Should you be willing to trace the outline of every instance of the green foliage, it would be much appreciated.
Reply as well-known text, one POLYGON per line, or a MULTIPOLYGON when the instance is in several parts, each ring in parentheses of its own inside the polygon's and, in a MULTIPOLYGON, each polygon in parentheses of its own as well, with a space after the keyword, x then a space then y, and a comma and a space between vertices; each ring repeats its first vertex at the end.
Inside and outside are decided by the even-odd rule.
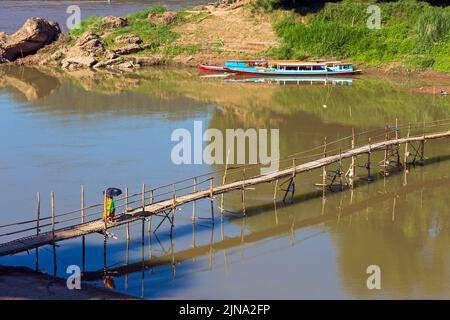
MULTIPOLYGON (((157 50, 161 46, 167 45, 176 40, 179 35, 170 30, 174 25, 159 24, 151 23, 147 18, 150 13, 161 14, 167 10, 162 6, 154 6, 132 13, 127 16, 128 21, 128 25, 117 29, 103 37, 102 41, 103 41, 107 48, 112 48, 120 46, 113 41, 118 36, 132 34, 138 36, 149 49, 148 50, 152 52, 157 50)), ((71 34, 76 36, 80 35, 89 30, 89 31, 96 32, 101 31, 102 17, 92 17, 82 21, 81 28, 72 30, 71 34)))
POLYGON ((308 23, 299 20, 297 13, 293 12, 276 24, 276 30, 282 41, 281 47, 273 51, 274 55, 278 58, 287 59, 300 59, 318 57, 335 57, 341 59, 349 59, 369 65, 376 66, 390 62, 400 62, 409 69, 417 69, 436 68, 442 71, 450 71, 445 61, 450 60, 449 56, 448 45, 450 41, 450 7, 433 7, 426 3, 413 0, 403 0, 377 4, 381 9, 381 29, 369 29, 366 24, 371 13, 367 13, 368 2, 352 0, 346 0, 337 3, 327 3, 324 8, 316 13, 309 13, 307 17, 308 23))
POLYGON ((101 17, 93 16, 81 21, 80 28, 72 29, 69 33, 70 35, 77 36, 82 34, 88 30, 91 30, 95 28, 99 28, 103 18, 101 17))
POLYGON ((422 38, 423 42, 427 44, 432 44, 436 42, 440 41, 440 39, 445 39, 450 40, 450 11, 429 10, 420 15, 415 28, 419 37, 422 38))

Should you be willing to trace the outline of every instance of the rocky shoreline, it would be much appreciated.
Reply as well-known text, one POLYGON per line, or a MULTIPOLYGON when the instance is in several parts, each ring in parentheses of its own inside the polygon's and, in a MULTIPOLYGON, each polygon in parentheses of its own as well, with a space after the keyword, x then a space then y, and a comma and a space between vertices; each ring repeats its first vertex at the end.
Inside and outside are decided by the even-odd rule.
MULTIPOLYGON (((221 48, 212 49, 209 40, 198 39, 192 40, 192 26, 208 31, 200 36, 205 38, 224 37, 234 38, 239 30, 233 31, 228 24, 221 23, 228 19, 238 19, 243 25, 253 23, 248 9, 242 8, 248 0, 239 0, 230 5, 225 2, 204 6, 197 6, 191 10, 177 11, 155 11, 149 10, 145 17, 136 18, 109 16, 98 19, 95 24, 86 28, 82 34, 62 33, 58 24, 41 18, 29 18, 23 27, 14 34, 9 36, 0 32, 0 63, 10 63, 21 65, 59 67, 69 71, 85 68, 101 69, 100 68, 132 70, 144 66, 179 64, 194 66, 204 63, 220 63, 239 54, 250 56, 268 48, 274 43, 275 36, 267 24, 264 36, 270 39, 266 44, 240 50, 230 47, 236 44, 224 40, 221 48), (134 32, 135 25, 140 25, 144 39, 134 32), (158 42, 158 37, 169 37, 173 38, 158 42), (216 30, 218 24, 223 29, 216 30)), ((243 45, 247 46, 246 41, 241 39, 243 45)))
MULTIPOLYGON (((165 65, 180 65, 195 67, 201 64, 221 65, 227 59, 259 59, 270 56, 270 50, 280 45, 280 40, 274 29, 277 18, 264 13, 252 11, 251 0, 238 0, 232 1, 220 0, 213 4, 174 11, 168 11, 161 7, 153 7, 124 17, 110 16, 84 21, 78 32, 62 33, 57 23, 38 18, 29 18, 22 28, 11 36, 0 32, 0 63, 33 66, 42 66, 72 71, 83 69, 135 70, 142 67, 165 65)), ((430 78, 441 75, 448 77, 447 73, 434 72, 431 76, 428 71, 410 71, 400 68, 397 63, 390 63, 379 69, 362 65, 365 73, 402 74, 416 74, 430 78)), ((279 16, 285 14, 278 11, 279 16)))

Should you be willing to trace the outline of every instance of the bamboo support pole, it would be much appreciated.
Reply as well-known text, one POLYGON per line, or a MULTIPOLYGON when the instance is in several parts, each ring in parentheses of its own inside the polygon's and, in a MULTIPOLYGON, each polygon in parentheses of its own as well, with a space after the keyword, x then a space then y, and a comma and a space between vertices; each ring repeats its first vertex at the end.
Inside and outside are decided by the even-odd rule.
MULTIPOLYGON (((405 142, 404 156, 403 163, 404 168, 406 169, 408 165, 408 158, 409 154, 408 147, 408 142, 405 142)), ((410 136, 411 125, 409 122, 407 134, 407 138, 411 137, 410 136)))
POLYGON ((104 215, 103 213, 104 217, 104 232, 106 236, 107 226, 108 215, 107 208, 107 193, 105 188, 104 195, 104 215))
POLYGON ((211 209, 211 217, 212 223, 214 226, 214 211, 213 194, 213 179, 215 178, 211 178, 210 181, 210 193, 209 193, 211 209))
POLYGON ((55 242, 55 211, 54 196, 54 192, 51 192, 51 215, 52 233, 52 240, 54 244, 55 242))
MULTIPOLYGON (((129 194, 128 187, 126 187, 125 190, 125 211, 128 212, 129 208, 129 194)), ((126 239, 129 240, 130 240, 130 225, 131 224, 127 223, 126 230, 126 239)))
POLYGON ((103 268, 105 276, 106 276, 107 268, 107 236, 105 232, 104 236, 103 249, 103 268))
POLYGON ((54 272, 54 276, 56 276, 57 272, 56 254, 55 235, 55 209, 54 196, 54 192, 51 192, 51 209, 52 219, 51 217, 52 225, 52 244, 54 272))
POLYGON ((371 173, 371 151, 372 153, 371 146, 371 138, 369 138, 368 141, 369 146, 368 155, 367 167, 368 173, 368 181, 370 182, 372 180, 371 173))
MULTIPOLYGON (((322 185, 323 197, 325 197, 326 180, 327 174, 326 170, 326 166, 324 165, 322 168, 322 185)), ((326 158, 327 150, 327 139, 328 138, 324 137, 324 142, 323 157, 326 158)))
MULTIPOLYGON (((40 192, 38 192, 37 195, 37 210, 36 229, 36 236, 39 236, 40 230, 40 205, 41 207, 40 200, 40 192)), ((35 259, 36 271, 39 271, 39 248, 36 248, 35 251, 35 259)))
POLYGON ((242 193, 241 197, 243 213, 244 217, 246 215, 245 200, 245 167, 243 170, 242 188, 242 193))
POLYGON ((144 184, 142 184, 141 197, 141 201, 142 211, 145 212, 145 195, 146 185, 144 184))
MULTIPOLYGON (((195 222, 196 216, 195 218, 196 205, 196 201, 194 200, 192 204, 193 204, 192 209, 192 222, 195 222)), ((194 181, 193 192, 196 193, 197 191, 197 177, 194 177, 194 181)))
MULTIPOLYGON (((351 159, 351 167, 350 186, 352 190, 354 186, 354 180, 356 177, 356 156, 352 156, 351 159)), ((353 127, 352 129, 352 133, 351 148, 354 149, 355 147, 355 132, 353 127)))
MULTIPOLYGON (((389 146, 386 144, 384 152, 383 169, 383 174, 386 178, 388 167, 388 160, 389 146)), ((388 141, 389 139, 389 129, 390 128, 386 127, 385 132, 385 141, 388 141)))
POLYGON ((176 206, 176 187, 174 183, 172 186, 173 191, 172 198, 172 211, 171 209, 172 214, 171 225, 173 229, 174 223, 175 214, 176 206))
POLYGON ((420 155, 421 165, 425 164, 424 163, 424 151, 425 135, 425 130, 426 124, 424 119, 423 124, 423 138, 420 143, 421 145, 421 153, 420 155))
MULTIPOLYGON (((85 186, 81 185, 81 223, 84 224, 85 222, 85 194, 84 187, 85 186)), ((85 270, 85 237, 83 234, 82 239, 82 271, 84 274, 85 270)))
POLYGON ((275 180, 274 194, 273 199, 274 203, 276 200, 278 187, 279 179, 275 180))
MULTIPOLYGON (((227 156, 224 173, 222 181, 222 185, 225 185, 226 181, 227 172, 228 168, 229 157, 230 153, 230 149, 228 149, 227 156)), ((224 194, 221 194, 220 210, 221 218, 223 218, 224 206, 224 194)))
MULTIPOLYGON (((150 234, 151 232, 152 226, 152 217, 153 217, 151 214, 148 218, 148 228, 147 232, 150 234)), ((154 190, 153 188, 150 192, 150 204, 153 204, 154 202, 154 190)), ((151 236, 149 235, 149 236, 150 238, 151 236)))
POLYGON ((342 151, 340 147, 339 149, 339 169, 340 171, 339 176, 339 180, 341 192, 343 189, 343 170, 342 155, 342 151))
POLYGON ((399 138, 399 133, 398 120, 396 117, 396 123, 395 121, 396 127, 395 138, 397 143, 396 144, 396 155, 397 167, 400 171, 401 167, 400 154, 400 146, 398 142, 399 138))
MULTIPOLYGON (((128 237, 126 240, 126 250, 125 265, 128 266, 129 262, 129 248, 130 240, 128 237)), ((125 289, 128 289, 128 273, 126 273, 125 276, 125 289)))

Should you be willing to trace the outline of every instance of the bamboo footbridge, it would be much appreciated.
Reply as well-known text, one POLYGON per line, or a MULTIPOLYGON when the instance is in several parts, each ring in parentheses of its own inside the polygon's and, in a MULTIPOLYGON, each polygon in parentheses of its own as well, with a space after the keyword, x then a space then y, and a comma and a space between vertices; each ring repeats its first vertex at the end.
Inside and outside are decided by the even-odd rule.
POLYGON ((242 214, 245 215, 245 190, 259 184, 275 182, 273 201, 277 201, 277 190, 284 191, 283 202, 290 192, 293 196, 295 192, 295 181, 299 174, 316 169, 322 169, 322 182, 316 184, 324 193, 328 190, 333 191, 336 186, 342 190, 346 187, 353 188, 357 179, 372 182, 374 169, 378 168, 385 177, 391 169, 400 170, 411 164, 424 164, 424 146, 426 141, 450 137, 450 123, 450 118, 436 121, 411 123, 399 126, 398 121, 392 126, 358 133, 330 142, 325 141, 322 145, 276 160, 283 168, 265 175, 257 174, 246 177, 246 173, 260 169, 262 165, 242 165, 221 170, 185 179, 149 190, 143 184, 141 192, 129 195, 126 187, 124 196, 116 199, 116 218, 112 221, 105 221, 102 217, 104 210, 104 202, 85 207, 84 198, 84 190, 82 186, 81 209, 56 214, 54 192, 51 193, 51 215, 41 216, 40 194, 38 193, 36 219, 13 223, 0 226, 0 237, 19 237, 0 244, 0 256, 15 254, 37 248, 51 243, 55 249, 55 242, 81 237, 94 233, 101 233, 107 236, 109 229, 127 224, 127 238, 129 238, 129 224, 135 221, 147 222, 149 232, 156 232, 164 221, 168 221, 173 229, 175 215, 180 206, 192 203, 192 220, 196 221, 195 209, 196 201, 206 199, 211 203, 211 222, 214 223, 214 198, 221 194, 221 199, 219 207, 221 216, 225 213, 223 195, 240 189, 242 200, 242 214), (351 159, 347 175, 342 168, 345 159, 351 159), (374 161, 374 153, 381 153, 385 154, 381 161, 374 161), (338 170, 327 171, 326 166, 338 164, 338 170), (355 172, 358 167, 366 173, 357 177, 355 172), (214 183, 215 179, 222 172, 221 184, 214 183), (154 229, 152 219, 157 217, 160 221, 154 229), (364 155, 364 164, 356 163, 364 155), (279 185, 281 178, 287 180, 279 185), (287 183, 287 189, 280 188, 287 183), (400 146, 404 147, 402 156, 400 146), (401 137, 403 131, 407 133, 401 137), (232 178, 232 182, 225 182, 232 178))

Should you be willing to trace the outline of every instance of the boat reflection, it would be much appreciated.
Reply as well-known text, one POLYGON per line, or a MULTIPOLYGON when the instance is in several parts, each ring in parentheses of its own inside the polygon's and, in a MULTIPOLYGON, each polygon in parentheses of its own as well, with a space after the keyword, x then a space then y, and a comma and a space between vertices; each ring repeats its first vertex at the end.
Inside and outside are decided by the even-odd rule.
POLYGON ((235 83, 259 83, 272 84, 285 85, 308 86, 325 86, 329 85, 336 86, 351 86, 354 79, 350 78, 336 77, 313 77, 309 76, 305 77, 293 76, 260 76, 258 77, 246 75, 239 75, 232 73, 218 73, 204 72, 199 74, 200 78, 224 78, 224 82, 235 83))
POLYGON ((242 83, 255 83, 276 84, 281 85, 314 86, 325 86, 329 85, 334 86, 351 86, 354 79, 348 78, 342 78, 334 77, 336 78, 324 77, 285 77, 287 76, 279 77, 256 77, 240 76, 236 75, 234 76, 228 77, 224 80, 225 82, 242 83))

